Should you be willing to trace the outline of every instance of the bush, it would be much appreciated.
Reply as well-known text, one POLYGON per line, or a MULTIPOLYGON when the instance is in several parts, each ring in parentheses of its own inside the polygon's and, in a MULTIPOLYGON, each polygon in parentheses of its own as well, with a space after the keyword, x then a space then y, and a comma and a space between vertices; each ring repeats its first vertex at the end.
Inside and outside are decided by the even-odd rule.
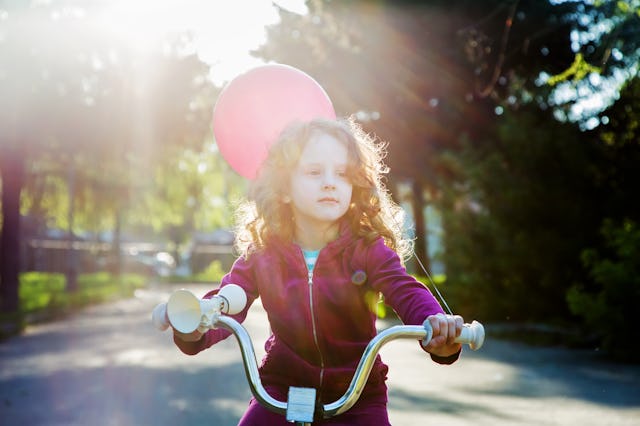
POLYGON ((19 295, 20 310, 25 313, 30 313, 47 308, 50 306, 58 304, 65 289, 65 278, 63 274, 53 273, 28 272, 20 274, 19 295))
POLYGON ((74 292, 67 292, 64 274, 53 273, 27 272, 20 275, 20 285, 19 290, 20 308, 23 315, 42 317, 54 316, 72 309, 106 301, 121 297, 130 297, 136 289, 144 287, 146 282, 144 277, 133 274, 124 274, 119 278, 105 272, 101 272, 90 274, 83 274, 78 277, 78 290, 74 292))
POLYGON ((626 361, 640 361, 640 342, 634 337, 637 333, 633 319, 640 304, 640 228, 637 223, 627 220, 619 225, 610 220, 605 220, 601 230, 605 241, 605 250, 598 251, 593 249, 585 250, 582 254, 583 263, 589 269, 593 284, 589 287, 584 284, 574 285, 568 293, 567 299, 572 312, 583 317, 588 328, 597 334, 603 349, 616 359, 626 361))
POLYGON ((220 260, 215 260, 210 263, 208 267, 201 272, 193 276, 193 280, 197 282, 220 282, 225 273, 222 267, 222 264, 220 260))
POLYGON ((118 277, 105 272, 81 275, 78 278, 78 290, 70 293, 66 288, 65 275, 58 273, 27 272, 20 274, 19 295, 20 311, 10 313, 0 313, 0 339, 12 336, 21 332, 28 323, 48 320, 85 306, 124 297, 130 297, 136 289, 144 287, 146 283, 145 277, 134 274, 124 274, 118 277))

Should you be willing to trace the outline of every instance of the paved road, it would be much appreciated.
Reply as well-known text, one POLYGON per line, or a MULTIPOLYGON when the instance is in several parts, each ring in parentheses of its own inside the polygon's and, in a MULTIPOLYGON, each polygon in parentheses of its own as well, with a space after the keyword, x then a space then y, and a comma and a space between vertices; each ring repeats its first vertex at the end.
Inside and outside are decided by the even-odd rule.
MULTIPOLYGON (((169 290, 164 286, 162 291, 149 290, 139 291, 134 298, 91 308, 68 319, 32 327, 22 336, 0 343, 0 423, 4 425, 207 425, 234 426, 247 405, 249 393, 235 340, 230 339, 194 357, 184 356, 173 346, 169 332, 159 333, 150 324, 150 312, 155 304, 168 298, 169 290)), ((493 426, 532 425, 640 425, 640 367, 604 363, 593 352, 546 348, 535 348, 492 339, 488 328, 488 340, 479 352, 466 351, 460 361, 452 366, 439 366, 427 361, 412 341, 395 341, 383 349, 383 357, 390 366, 390 416, 394 426, 425 425, 489 425, 493 426)), ((264 312, 256 304, 245 324, 254 340, 258 357, 262 356, 261 345, 268 333, 264 312)), ((198 296, 204 293, 205 287, 190 286, 198 296)))

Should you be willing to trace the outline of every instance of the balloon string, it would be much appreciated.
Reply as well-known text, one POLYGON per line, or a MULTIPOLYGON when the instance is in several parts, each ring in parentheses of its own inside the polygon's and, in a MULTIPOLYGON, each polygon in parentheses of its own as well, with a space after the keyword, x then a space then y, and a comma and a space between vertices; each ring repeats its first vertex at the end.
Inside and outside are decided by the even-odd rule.
MULTIPOLYGON (((450 315, 454 315, 447 302, 442 294, 439 290, 431 274, 424 265, 415 252, 412 248, 412 256, 416 261, 424 273, 435 292, 439 300, 446 310, 450 315)), ((396 215, 392 215, 392 218, 396 225, 401 231, 405 228, 400 224, 396 215)))
POLYGON ((422 262, 418 257, 414 250, 413 256, 428 279, 431 284, 431 286, 435 291, 442 304, 443 304, 447 312, 451 315, 453 315, 453 313, 442 294, 439 290, 436 284, 431 275, 422 262))

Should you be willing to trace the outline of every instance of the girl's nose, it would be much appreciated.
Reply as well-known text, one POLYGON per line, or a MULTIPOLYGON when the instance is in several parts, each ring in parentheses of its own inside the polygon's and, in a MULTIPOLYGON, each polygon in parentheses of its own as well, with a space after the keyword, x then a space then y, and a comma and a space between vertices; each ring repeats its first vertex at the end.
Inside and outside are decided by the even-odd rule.
POLYGON ((335 178, 332 174, 328 173, 327 172, 324 176, 322 188, 325 190, 330 190, 335 189, 336 185, 335 182, 335 178))
POLYGON ((330 183, 324 183, 323 188, 323 190, 331 190, 335 189, 335 185, 330 183))

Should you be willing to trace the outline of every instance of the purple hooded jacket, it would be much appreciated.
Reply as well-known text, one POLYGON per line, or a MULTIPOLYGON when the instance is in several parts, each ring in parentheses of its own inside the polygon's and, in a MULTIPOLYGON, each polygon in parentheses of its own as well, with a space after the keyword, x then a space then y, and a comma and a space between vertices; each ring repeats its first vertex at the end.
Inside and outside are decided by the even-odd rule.
MULTIPOLYGON (((444 312, 428 289, 407 273, 395 251, 387 247, 381 238, 369 243, 361 238, 354 238, 352 233, 343 226, 341 236, 320 250, 311 278, 300 247, 291 243, 273 243, 266 249, 238 259, 230 271, 222 280, 221 286, 231 283, 241 286, 247 294, 248 303, 243 311, 233 317, 239 321, 243 321, 252 302, 259 296, 269 318, 272 334, 265 344, 266 354, 259 369, 262 382, 266 389, 278 389, 278 394, 285 395, 289 386, 310 387, 317 388, 321 403, 333 402, 344 394, 367 344, 376 334, 375 315, 372 311, 379 293, 383 293, 385 303, 392 307, 405 324, 421 325, 428 315, 444 312)), ((209 330, 199 342, 185 342, 175 337, 175 344, 186 354, 193 355, 231 335, 226 329, 209 330)), ((388 368, 378 355, 360 399, 386 392, 385 380, 388 368)), ((432 357, 436 362, 450 364, 458 358, 457 354, 447 358, 432 357)), ((212 291, 204 297, 210 297, 217 291, 212 291)))

